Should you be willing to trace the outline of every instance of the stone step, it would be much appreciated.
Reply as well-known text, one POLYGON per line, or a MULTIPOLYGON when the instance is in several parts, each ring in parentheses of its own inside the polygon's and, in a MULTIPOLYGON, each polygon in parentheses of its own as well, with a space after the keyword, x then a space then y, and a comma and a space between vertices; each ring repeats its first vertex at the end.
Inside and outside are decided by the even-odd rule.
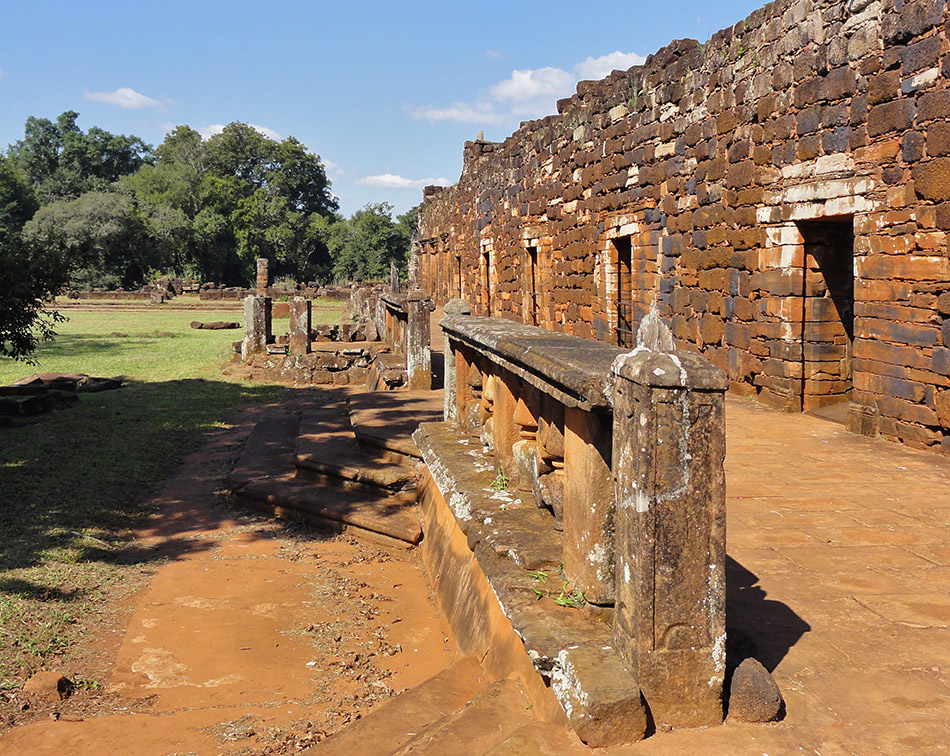
POLYGON ((420 423, 441 421, 443 414, 443 395, 441 391, 349 392, 350 418, 357 438, 364 449, 384 449, 396 455, 405 462, 418 462, 422 457, 411 436, 420 423))
POLYGON ((386 756, 394 750, 402 747, 427 728, 466 704, 487 687, 488 683, 476 660, 470 656, 460 661, 419 685, 387 701, 364 717, 304 752, 316 756, 386 756))
POLYGON ((347 414, 338 408, 330 407, 306 411, 301 416, 299 433, 297 438, 295 463, 298 478, 323 483, 338 483, 347 489, 365 485, 388 491, 402 490, 411 485, 414 479, 413 470, 397 464, 383 453, 372 450, 363 450, 359 445, 347 414))
POLYGON ((468 703, 443 717, 420 732, 404 745, 393 750, 389 756, 474 756, 483 754, 495 748, 518 730, 534 721, 530 713, 531 705, 518 682, 514 680, 503 680, 494 683, 468 703))
POLYGON ((283 516, 301 516, 319 525, 338 532, 351 528, 354 535, 373 535, 410 545, 418 543, 422 534, 417 511, 415 490, 387 495, 364 488, 356 491, 312 484, 295 477, 295 442, 299 428, 299 416, 295 414, 263 421, 254 428, 229 479, 231 492, 237 501, 265 512, 283 516))

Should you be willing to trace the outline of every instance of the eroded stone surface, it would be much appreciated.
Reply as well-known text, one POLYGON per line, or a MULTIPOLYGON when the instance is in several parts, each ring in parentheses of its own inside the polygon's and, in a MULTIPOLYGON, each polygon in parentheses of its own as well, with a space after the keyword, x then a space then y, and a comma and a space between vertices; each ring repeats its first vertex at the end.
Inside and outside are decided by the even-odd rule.
POLYGON ((729 706, 728 715, 743 722, 758 723, 773 721, 778 715, 783 702, 780 690, 772 677, 759 661, 753 658, 746 658, 734 672, 730 686, 729 706))

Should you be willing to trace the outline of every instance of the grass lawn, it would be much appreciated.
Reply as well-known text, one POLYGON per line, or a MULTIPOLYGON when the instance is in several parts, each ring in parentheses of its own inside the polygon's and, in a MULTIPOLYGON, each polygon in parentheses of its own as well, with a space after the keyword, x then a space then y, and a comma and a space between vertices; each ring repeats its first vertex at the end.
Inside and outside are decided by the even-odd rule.
MULTIPOLYGON (((164 311, 160 307, 133 311, 72 311, 55 341, 40 346, 35 366, 0 358, 0 385, 35 372, 74 372, 127 379, 119 390, 82 395, 78 404, 36 418, 22 426, 0 430, 0 689, 18 686, 36 669, 57 663, 75 641, 77 622, 123 592, 123 587, 144 569, 142 565, 128 564, 121 547, 148 514, 147 499, 191 451, 201 446, 203 433, 220 426, 229 409, 238 404, 274 401, 285 395, 282 387, 228 381, 219 372, 232 355, 231 343, 243 336, 242 330, 216 331, 190 329, 190 320, 240 320, 238 313, 164 311)), ((319 309, 324 323, 339 319, 343 306, 319 309)), ((275 321, 276 332, 287 321, 275 321)))

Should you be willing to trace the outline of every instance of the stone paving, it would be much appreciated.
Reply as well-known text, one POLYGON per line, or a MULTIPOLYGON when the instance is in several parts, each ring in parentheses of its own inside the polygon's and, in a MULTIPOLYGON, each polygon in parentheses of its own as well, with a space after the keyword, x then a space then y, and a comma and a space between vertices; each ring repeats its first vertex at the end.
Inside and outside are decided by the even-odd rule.
POLYGON ((767 729, 784 730, 808 753, 932 753, 946 751, 950 742, 950 458, 850 434, 840 425, 807 416, 780 413, 745 399, 727 399, 728 627, 774 674, 786 698, 786 720, 767 729))

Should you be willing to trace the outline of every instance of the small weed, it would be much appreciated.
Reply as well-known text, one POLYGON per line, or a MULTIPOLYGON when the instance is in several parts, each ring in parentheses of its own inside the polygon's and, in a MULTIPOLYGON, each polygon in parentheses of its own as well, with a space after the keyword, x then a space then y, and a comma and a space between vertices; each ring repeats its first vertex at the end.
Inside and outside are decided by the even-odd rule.
POLYGON ((73 681, 73 688, 78 691, 93 692, 97 692, 102 689, 102 685, 97 681, 93 679, 81 678, 73 681))
POLYGON ((503 469, 500 465, 497 469, 497 474, 491 485, 491 488, 496 491, 507 491, 510 483, 509 477, 505 475, 503 469))
MULTIPOLYGON (((536 586, 531 586, 537 600, 547 597, 552 599, 558 605, 570 608, 579 608, 585 605, 586 601, 582 590, 575 587, 565 575, 563 569, 563 564, 559 564, 557 572, 556 581, 560 586, 542 590, 536 586)), ((547 582, 549 576, 547 572, 541 570, 528 573, 529 578, 543 585, 547 582)))

